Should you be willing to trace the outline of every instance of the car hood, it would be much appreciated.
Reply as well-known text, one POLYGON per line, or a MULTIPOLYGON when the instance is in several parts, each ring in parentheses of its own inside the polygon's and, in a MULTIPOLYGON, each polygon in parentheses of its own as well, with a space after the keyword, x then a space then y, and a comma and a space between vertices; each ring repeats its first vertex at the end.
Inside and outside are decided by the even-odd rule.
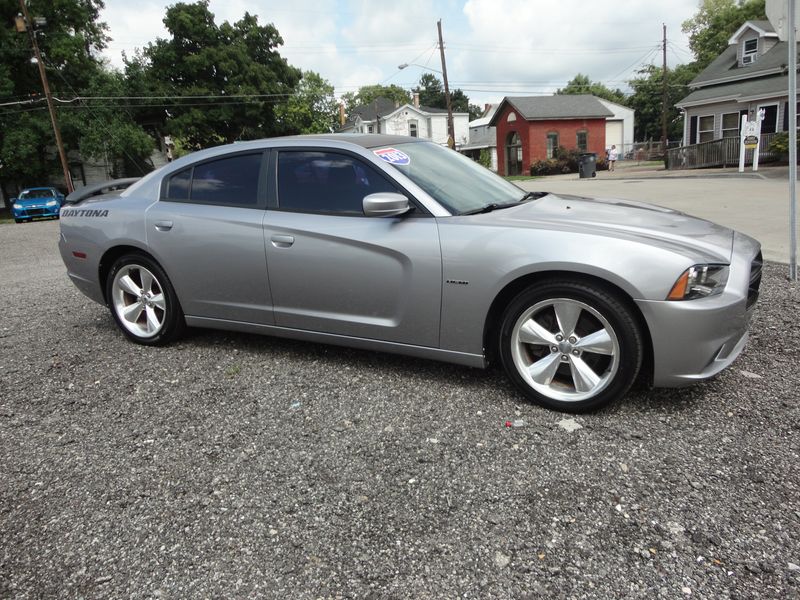
POLYGON ((644 243, 695 256, 702 250, 706 260, 727 262, 731 259, 734 232, 729 228, 673 210, 637 201, 609 198, 593 198, 568 195, 549 194, 538 199, 529 201, 520 205, 482 215, 504 226, 539 227, 579 230, 586 233, 604 236, 635 238, 644 243))

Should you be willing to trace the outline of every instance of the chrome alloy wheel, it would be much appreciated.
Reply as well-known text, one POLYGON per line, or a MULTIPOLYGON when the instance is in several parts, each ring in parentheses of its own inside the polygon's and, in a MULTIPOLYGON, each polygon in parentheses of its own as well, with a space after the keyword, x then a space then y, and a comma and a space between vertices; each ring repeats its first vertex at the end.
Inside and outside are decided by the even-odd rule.
POLYGON ((139 265, 133 264, 128 264, 119 269, 114 278, 112 285, 112 304, 121 324, 133 335, 144 338, 152 337, 158 334, 164 326, 167 310, 165 297, 161 284, 151 271, 139 265))
POLYGON ((514 325, 511 337, 511 351, 514 365, 527 384, 537 392, 553 400, 574 402, 588 399, 597 395, 610 384, 619 368, 620 345, 615 331, 606 319, 596 310, 583 302, 566 298, 551 298, 538 303, 523 312, 514 325))

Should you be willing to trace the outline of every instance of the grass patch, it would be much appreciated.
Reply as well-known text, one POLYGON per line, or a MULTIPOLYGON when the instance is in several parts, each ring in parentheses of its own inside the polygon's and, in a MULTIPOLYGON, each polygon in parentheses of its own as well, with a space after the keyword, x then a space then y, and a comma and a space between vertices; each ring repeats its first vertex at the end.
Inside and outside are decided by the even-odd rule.
POLYGON ((227 377, 234 377, 240 373, 242 368, 238 365, 232 365, 226 369, 225 373, 227 377))
POLYGON ((3 217, 5 216, 0 216, 0 224, 7 224, 14 223, 14 222, 13 218, 3 217))
POLYGON ((536 176, 522 175, 517 175, 513 176, 503 176, 508 181, 524 181, 540 179, 541 177, 536 176))

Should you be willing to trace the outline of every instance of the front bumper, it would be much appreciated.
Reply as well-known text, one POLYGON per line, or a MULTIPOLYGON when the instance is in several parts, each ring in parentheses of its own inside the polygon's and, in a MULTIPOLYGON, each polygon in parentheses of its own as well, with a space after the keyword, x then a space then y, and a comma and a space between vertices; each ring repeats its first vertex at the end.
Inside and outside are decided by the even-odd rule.
POLYGON ((11 212, 13 218, 18 219, 47 218, 54 218, 59 216, 60 206, 58 205, 52 207, 48 207, 43 205, 36 205, 34 206, 22 206, 19 208, 12 207, 11 212))
POLYGON ((684 301, 635 301, 648 324, 653 344, 653 385, 657 387, 679 387, 712 377, 730 365, 744 349, 748 336, 747 332, 755 306, 760 280, 761 255, 756 241, 736 233, 728 282, 722 294, 708 298, 684 301))

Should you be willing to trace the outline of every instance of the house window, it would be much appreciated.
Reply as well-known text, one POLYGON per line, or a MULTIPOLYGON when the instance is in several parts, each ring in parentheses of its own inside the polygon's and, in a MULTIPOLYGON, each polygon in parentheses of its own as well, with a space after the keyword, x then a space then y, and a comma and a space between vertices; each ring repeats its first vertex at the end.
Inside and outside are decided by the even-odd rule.
POLYGON ((547 133, 547 151, 546 158, 551 159, 556 157, 557 151, 559 144, 558 133, 547 133))
POLYGON ((740 135, 740 130, 739 123, 740 115, 739 111, 734 113, 726 113, 722 115, 722 138, 731 137, 736 137, 740 135))
POLYGON ((374 132, 374 128, 373 125, 369 125, 368 128, 368 133, 370 133, 370 134, 374 132))
POLYGON ((698 122, 698 132, 697 139, 698 143, 714 140, 714 115, 700 116, 698 122))
POLYGON ((588 131, 578 131, 576 135, 576 147, 579 152, 587 152, 588 146, 588 131))
POLYGON ((409 121, 409 135, 412 137, 418 137, 418 125, 416 121, 409 121))
POLYGON ((745 66, 752 63, 756 60, 757 56, 758 46, 758 39, 754 37, 753 39, 745 40, 743 44, 742 65, 745 66))

